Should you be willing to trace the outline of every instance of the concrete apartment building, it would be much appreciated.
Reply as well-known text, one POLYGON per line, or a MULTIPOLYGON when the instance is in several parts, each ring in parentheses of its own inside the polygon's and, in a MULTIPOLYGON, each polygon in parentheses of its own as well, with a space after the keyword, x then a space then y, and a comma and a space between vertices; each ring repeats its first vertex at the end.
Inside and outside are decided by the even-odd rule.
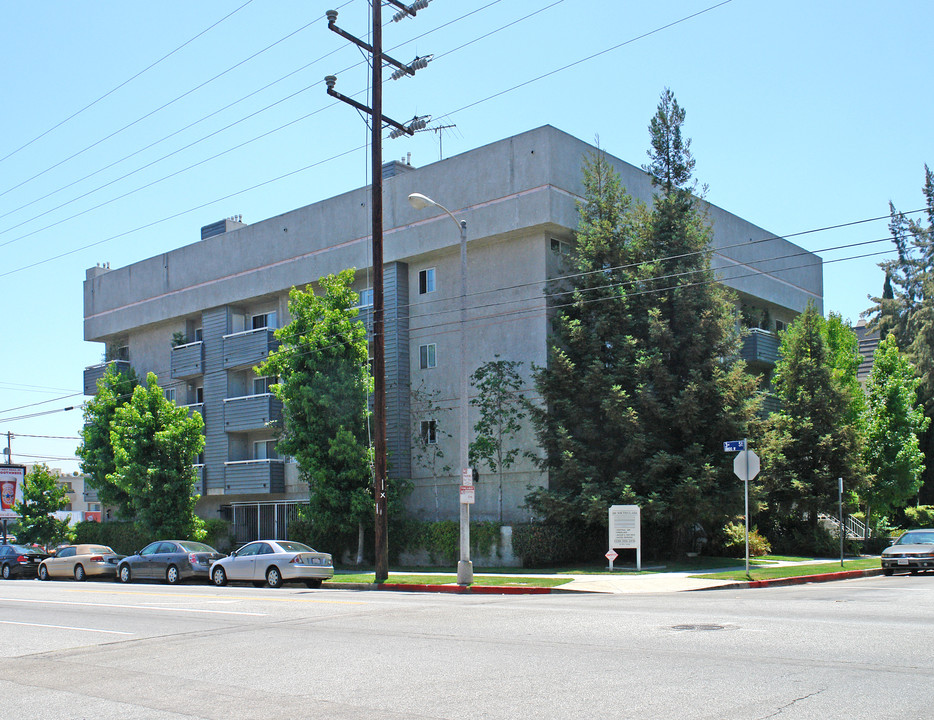
MULTIPOLYGON (((546 279, 566 273, 578 220, 576 203, 583 193, 581 165, 595 148, 548 125, 420 168, 393 161, 384 167, 384 193, 387 408, 390 478, 411 478, 416 486, 408 502, 411 511, 424 519, 457 518, 459 477, 460 277, 459 233, 449 217, 435 208, 417 211, 406 200, 411 192, 425 193, 468 223, 468 311, 465 325, 468 373, 495 357, 540 365, 546 363, 549 317, 543 292, 546 279)), ((308 497, 293 460, 277 457, 271 421, 281 417, 281 403, 267 391, 274 379, 257 377, 252 368, 277 346, 272 330, 288 323, 288 289, 314 283, 322 276, 354 266, 363 311, 371 304, 369 188, 361 188, 250 225, 232 218, 202 228, 200 240, 123 268, 90 267, 84 286, 84 337, 107 347, 108 361, 156 373, 168 397, 205 417, 206 448, 198 466, 199 513, 233 519, 239 536, 282 534, 295 505, 308 497)), ((813 300, 822 311, 822 270, 820 258, 726 211, 708 207, 715 234, 714 264, 723 282, 737 291, 743 313, 755 318, 742 352, 752 368, 767 375, 777 356, 779 330, 813 300)), ((522 502, 529 486, 548 483, 529 461, 521 460, 503 479, 503 519, 508 523, 528 518, 522 502)), ((498 478, 482 475, 472 518, 498 519, 498 478)), ((648 176, 635 166, 610 157, 631 195, 650 202, 653 191, 648 176)), ((105 364, 85 369, 84 392, 92 395, 105 364)), ((527 430, 523 443, 534 448, 532 432, 527 430)))

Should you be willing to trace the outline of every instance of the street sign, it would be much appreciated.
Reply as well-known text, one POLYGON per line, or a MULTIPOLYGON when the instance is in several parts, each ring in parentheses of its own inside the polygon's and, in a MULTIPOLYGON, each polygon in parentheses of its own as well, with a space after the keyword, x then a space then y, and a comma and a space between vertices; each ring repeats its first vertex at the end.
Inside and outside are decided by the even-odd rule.
POLYGON ((605 554, 605 555, 610 562, 611 563, 613 563, 618 556, 618 553, 611 549, 606 553, 605 554))
POLYGON ((472 485, 460 485, 460 504, 475 504, 475 487, 472 485))
POLYGON ((467 467, 462 469, 462 479, 461 486, 468 486, 473 485, 473 468, 467 467))
POLYGON ((734 472, 739 479, 745 481, 751 480, 757 476, 760 470, 760 461, 758 456, 753 450, 743 450, 735 456, 733 466, 734 472))
POLYGON ((723 443, 724 452, 739 452, 745 449, 745 440, 739 440, 737 441, 727 441, 723 443))

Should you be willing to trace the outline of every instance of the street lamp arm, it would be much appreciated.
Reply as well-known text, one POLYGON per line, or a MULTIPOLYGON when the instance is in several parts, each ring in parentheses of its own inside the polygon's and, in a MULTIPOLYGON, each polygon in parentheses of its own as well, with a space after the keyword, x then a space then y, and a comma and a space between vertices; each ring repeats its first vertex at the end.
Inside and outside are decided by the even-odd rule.
POLYGON ((432 206, 437 207, 449 216, 455 223, 461 232, 466 232, 466 221, 460 220, 449 210, 444 206, 421 193, 409 193, 408 200, 411 206, 417 210, 421 210, 427 207, 432 206))

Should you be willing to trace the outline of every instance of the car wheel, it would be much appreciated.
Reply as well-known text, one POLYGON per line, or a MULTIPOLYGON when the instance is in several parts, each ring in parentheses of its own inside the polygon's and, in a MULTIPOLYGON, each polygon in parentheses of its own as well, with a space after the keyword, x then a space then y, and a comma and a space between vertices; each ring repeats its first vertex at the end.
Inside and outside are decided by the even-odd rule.
POLYGON ((882 571, 884 576, 892 576, 894 572, 893 569, 889 568, 884 568, 882 571))
POLYGON ((166 581, 170 584, 179 584, 181 580, 180 575, 178 569, 175 565, 170 565, 167 570, 166 575, 166 581))
POLYGON ((282 584, 282 577, 277 567, 271 566, 267 571, 266 575, 267 583, 271 588, 279 588, 282 584))
POLYGON ((308 588, 315 589, 321 588, 322 584, 322 579, 314 579, 306 581, 306 585, 308 588))
POLYGON ((121 565, 118 571, 118 580, 122 583, 126 584, 130 583, 132 578, 130 566, 126 565, 121 565))
POLYGON ((82 565, 79 564, 74 567, 74 579, 80 582, 86 580, 86 574, 84 569, 82 565))
POLYGON ((10 566, 8 564, 4 564, 2 568, 2 577, 6 580, 10 579, 12 574, 10 566))
POLYGON ((38 571, 38 576, 40 580, 45 581, 49 580, 49 577, 47 567, 44 565, 40 565, 38 571))
POLYGON ((220 587, 227 584, 227 577, 223 567, 215 568, 212 574, 212 579, 215 585, 220 587))

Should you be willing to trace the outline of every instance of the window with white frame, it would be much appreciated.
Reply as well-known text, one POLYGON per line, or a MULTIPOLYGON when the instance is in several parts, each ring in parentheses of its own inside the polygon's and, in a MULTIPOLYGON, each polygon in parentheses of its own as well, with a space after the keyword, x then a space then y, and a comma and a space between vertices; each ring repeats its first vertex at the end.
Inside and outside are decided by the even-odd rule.
POLYGON ((786 323, 780 320, 775 320, 775 329, 776 333, 781 333, 785 331, 787 327, 786 323))
POLYGON ((277 380, 276 376, 261 376, 253 379, 253 394, 256 395, 271 393, 270 386, 276 384, 277 380))
POLYGON ((437 443, 437 429, 435 420, 421 420, 420 435, 422 443, 427 445, 430 444, 432 445, 437 443))
POLYGON ((553 238, 550 241, 551 250, 558 255, 566 255, 570 254, 571 246, 569 243, 553 238))
POLYGON ((419 363, 420 369, 428 369, 436 367, 436 344, 432 343, 419 346, 419 363))
POLYGON ((435 291, 436 287, 435 280, 435 268, 428 268, 419 272, 419 294, 426 294, 435 291))
POLYGON ((253 446, 254 450, 253 455, 254 459, 258 460, 271 459, 277 459, 278 457, 276 450, 276 440, 265 440, 263 441, 254 441, 253 446))
POLYGON ((276 314, 275 310, 270 312, 253 315, 251 318, 251 329, 276 328, 276 314))
POLYGON ((199 342, 203 341, 203 327, 199 327, 194 329, 194 341, 199 342))
POLYGON ((368 308, 373 306, 373 288, 367 288, 359 291, 358 295, 359 299, 357 305, 358 308, 368 308))

